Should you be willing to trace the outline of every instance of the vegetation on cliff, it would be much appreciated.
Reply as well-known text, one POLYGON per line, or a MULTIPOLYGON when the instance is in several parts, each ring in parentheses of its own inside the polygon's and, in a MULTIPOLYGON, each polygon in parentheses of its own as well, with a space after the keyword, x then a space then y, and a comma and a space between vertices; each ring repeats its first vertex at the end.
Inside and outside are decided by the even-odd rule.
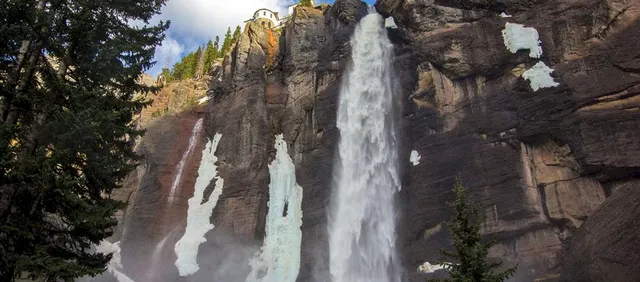
POLYGON ((77 277, 102 273, 111 256, 90 251, 92 247, 111 235, 116 222, 113 216, 123 203, 107 198, 133 168, 138 157, 132 149, 132 140, 143 133, 134 129, 131 118, 146 105, 137 94, 156 90, 139 82, 140 75, 152 66, 155 49, 163 39, 168 23, 148 24, 149 19, 160 12, 165 0, 97 1, 88 0, 38 1, 16 0, 0 2, 0 281, 12 281, 22 274, 49 281, 71 281, 77 277), (131 22, 141 23, 132 28, 131 22))
POLYGON ((455 251, 448 251, 440 248, 440 253, 447 259, 438 263, 441 265, 446 265, 450 278, 444 279, 430 279, 429 282, 501 282, 506 280, 515 274, 517 266, 498 272, 502 265, 502 261, 489 262, 488 258, 489 250, 495 243, 495 239, 488 242, 483 242, 482 234, 480 228, 479 207, 470 201, 465 193, 466 189, 463 186, 461 178, 457 177, 455 186, 453 190, 456 195, 456 200, 448 204, 453 208, 454 214, 453 218, 447 224, 448 229, 452 240, 455 251))
POLYGON ((219 37, 216 36, 215 41, 209 40, 205 48, 200 47, 194 52, 189 53, 178 62, 170 69, 168 68, 164 68, 161 75, 164 77, 167 83, 180 80, 195 78, 209 73, 212 63, 215 59, 223 57, 230 49, 233 44, 238 40, 241 34, 241 27, 238 25, 232 34, 230 26, 226 32, 221 48, 219 45, 219 37))
POLYGON ((300 6, 311 7, 313 6, 313 4, 312 0, 300 0, 299 3, 300 6))

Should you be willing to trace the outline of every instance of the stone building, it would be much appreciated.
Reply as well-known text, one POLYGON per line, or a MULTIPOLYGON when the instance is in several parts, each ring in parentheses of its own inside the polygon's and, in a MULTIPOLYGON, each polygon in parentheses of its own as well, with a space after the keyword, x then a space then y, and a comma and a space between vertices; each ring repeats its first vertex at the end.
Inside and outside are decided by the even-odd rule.
POLYGON ((272 28, 276 27, 280 25, 280 21, 278 12, 274 12, 268 9, 264 8, 257 10, 253 15, 252 19, 245 21, 247 22, 252 21, 261 24, 263 27, 268 28, 272 28))

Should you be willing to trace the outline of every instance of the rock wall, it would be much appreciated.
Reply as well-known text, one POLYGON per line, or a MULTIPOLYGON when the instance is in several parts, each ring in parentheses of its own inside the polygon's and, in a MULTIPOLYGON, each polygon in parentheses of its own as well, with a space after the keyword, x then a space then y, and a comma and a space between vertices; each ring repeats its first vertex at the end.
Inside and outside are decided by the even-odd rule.
POLYGON ((444 202, 453 198, 450 190, 454 176, 459 173, 474 199, 485 207, 484 233, 496 236, 500 243, 491 251, 493 256, 506 258, 509 263, 521 262, 516 281, 553 280, 560 276, 563 248, 568 239, 611 193, 612 183, 626 183, 638 176, 640 143, 633 136, 638 135, 640 113, 637 89, 640 85, 640 49, 632 42, 640 38, 639 3, 634 1, 493 1, 494 5, 483 5, 484 1, 380 1, 376 5, 380 13, 393 16, 398 27, 394 37, 399 48, 407 54, 398 56, 405 99, 405 118, 406 146, 402 155, 409 157, 409 150, 417 150, 422 157, 419 166, 411 167, 407 161, 405 206, 404 245, 405 265, 413 269, 423 262, 437 259, 436 248, 447 245, 446 233, 441 226, 448 213, 444 202), (527 49, 512 54, 505 48, 502 32, 508 22, 535 28, 539 34, 543 53, 540 59, 529 58, 527 49), (555 70, 551 75, 560 86, 534 91, 522 77, 522 73, 541 60, 555 70), (499 17, 502 11, 513 17, 499 17))
MULTIPOLYGON (((417 266, 440 258, 436 249, 450 246, 443 222, 451 215, 445 201, 453 200, 452 186, 459 173, 472 198, 484 206, 483 232, 499 239, 490 255, 506 259, 507 264, 521 263, 515 281, 554 281, 561 278, 565 256, 573 259, 576 245, 590 252, 599 250, 585 226, 595 228, 615 211, 601 209, 640 177, 640 94, 640 22, 639 1, 583 0, 490 1, 404 0, 379 0, 376 6, 381 15, 393 16, 398 28, 388 30, 395 47, 396 86, 402 112, 400 157, 403 164, 402 192, 398 198, 401 217, 398 246, 410 281, 420 281, 427 276, 416 272, 417 266), (512 54, 505 46, 502 31, 508 21, 537 29, 543 52, 541 58, 531 58, 527 49, 512 54), (540 61, 554 69, 551 77, 560 85, 535 91, 521 75, 540 61), (416 166, 408 160, 413 149, 422 157, 416 166), (603 215, 591 220, 593 212, 603 215), (568 244, 575 233, 578 240, 568 244), (504 12, 512 17, 498 16, 504 12)), ((146 162, 128 180, 130 206, 124 214, 120 239, 125 270, 138 281, 203 281, 243 281, 249 271, 248 262, 265 236, 265 218, 268 207, 269 162, 275 157, 274 136, 282 132, 296 169, 296 180, 303 190, 301 267, 298 281, 328 281, 327 209, 331 189, 334 154, 339 135, 336 125, 337 100, 343 72, 349 67, 351 47, 348 41, 359 19, 368 12, 365 4, 356 0, 337 0, 332 6, 298 7, 281 33, 249 22, 232 51, 213 64, 207 103, 197 110, 161 118, 151 123, 141 146, 146 162), (202 145, 217 133, 222 135, 216 154, 219 174, 224 180, 224 189, 210 221, 215 225, 198 252, 199 272, 186 278, 176 278, 174 245, 184 231, 187 199, 192 195, 202 145), (194 123, 204 116, 204 129, 186 171, 177 202, 169 206, 163 204, 180 158, 186 148, 194 123), (146 276, 153 257, 160 257, 155 263, 163 276, 146 276)), ((575 281, 603 281, 593 273, 585 272, 575 281)), ((212 182, 205 192, 205 199, 216 186, 212 182)), ((617 276, 623 281, 634 281, 633 276, 617 276)), ((621 260, 622 265, 632 265, 632 260, 621 260)))
POLYGON ((573 237, 568 245, 562 281, 640 281, 640 247, 637 243, 640 236, 640 180, 627 182, 618 189, 596 212, 589 217, 582 227, 573 237))

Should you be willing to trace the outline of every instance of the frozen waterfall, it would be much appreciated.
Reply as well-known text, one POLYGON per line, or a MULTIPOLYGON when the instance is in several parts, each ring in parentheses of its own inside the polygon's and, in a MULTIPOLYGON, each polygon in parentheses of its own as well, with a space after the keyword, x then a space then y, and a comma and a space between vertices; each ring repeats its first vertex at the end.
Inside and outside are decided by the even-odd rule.
POLYGON ((391 82, 393 47, 387 36, 383 18, 374 11, 360 21, 351 40, 353 62, 344 78, 340 94, 337 123, 340 133, 338 153, 335 161, 334 184, 329 215, 330 272, 333 282, 393 282, 400 281, 400 267, 395 247, 396 241, 396 210, 394 206, 394 195, 400 188, 398 173, 397 141, 394 131, 394 100, 391 82))
POLYGON ((193 197, 188 200, 187 221, 185 231, 182 237, 176 244, 174 248, 177 257, 175 264, 179 271, 180 276, 187 276, 195 273, 200 269, 197 261, 198 251, 200 244, 206 241, 205 234, 213 229, 214 225, 210 222, 210 218, 222 192, 224 185, 224 179, 219 176, 216 163, 218 159, 215 154, 222 135, 216 132, 213 140, 208 140, 202 153, 202 157, 194 189, 193 197), (214 189, 205 202, 203 202, 206 188, 214 179, 216 180, 214 189))
POLYGON ((251 272, 247 278, 246 282, 296 282, 300 266, 300 251, 302 236, 300 228, 302 224, 302 205, 303 189, 296 183, 295 166, 288 152, 287 146, 282 134, 276 136, 275 144, 276 154, 275 159, 268 165, 270 176, 268 209, 265 227, 266 229, 264 243, 261 249, 251 261, 251 272))

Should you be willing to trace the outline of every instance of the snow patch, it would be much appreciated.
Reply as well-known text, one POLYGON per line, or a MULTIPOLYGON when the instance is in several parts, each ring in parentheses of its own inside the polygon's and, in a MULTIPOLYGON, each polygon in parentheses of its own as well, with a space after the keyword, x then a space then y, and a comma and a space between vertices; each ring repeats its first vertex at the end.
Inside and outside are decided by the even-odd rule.
POLYGON ((198 104, 200 105, 205 103, 210 99, 208 98, 210 97, 206 96, 204 97, 200 99, 199 98, 198 104))
POLYGON ((433 265, 428 262, 424 262, 422 265, 418 266, 417 271, 421 273, 433 273, 439 270, 447 269, 450 266, 446 264, 439 264, 433 265))
POLYGON ((198 250, 200 244, 206 241, 205 234, 214 228, 214 225, 210 222, 210 218, 219 198, 222 193, 224 181, 221 177, 217 176, 217 168, 216 163, 218 159, 215 155, 221 136, 223 135, 216 133, 213 140, 208 140, 202 153, 202 158, 195 185, 193 197, 188 200, 187 223, 184 235, 176 244, 174 249, 177 256, 175 264, 179 271, 179 276, 187 276, 193 274, 199 270, 197 259, 198 250), (213 179, 216 179, 215 188, 205 203, 203 201, 205 189, 213 179))
POLYGON ((419 153, 415 150, 412 150, 410 156, 410 160, 413 165, 414 166, 418 165, 420 162, 421 157, 419 153))
POLYGON ((96 252, 106 254, 113 253, 112 258, 107 267, 107 271, 111 274, 120 282, 136 282, 130 278, 119 270, 123 268, 121 261, 121 250, 119 244, 119 242, 111 243, 105 240, 100 243, 100 245, 96 246, 96 252))
POLYGON ((302 236, 300 228, 302 224, 302 205, 303 189, 296 182, 294 163, 288 153, 287 145, 282 134, 276 136, 275 144, 276 154, 275 159, 268 165, 270 175, 268 211, 266 221, 266 233, 263 245, 261 249, 250 262, 251 272, 245 281, 250 282, 262 281, 267 282, 295 282, 299 272, 300 264, 300 251, 302 236))
POLYGON ((505 45, 510 52, 515 53, 519 50, 524 49, 529 49, 530 51, 529 56, 533 58, 540 58, 543 52, 540 44, 539 35, 536 29, 531 27, 524 27, 523 25, 510 23, 507 22, 505 25, 505 29, 501 32, 504 40, 505 45))
POLYGON ((507 12, 502 12, 500 15, 500 17, 505 18, 510 18, 513 16, 506 13, 507 12))
POLYGON ((555 87, 559 85, 550 75, 554 70, 550 68, 543 62, 539 62, 528 70, 523 73, 522 77, 525 79, 530 81, 531 88, 535 91, 539 90, 541 88, 546 88, 555 87))
POLYGON ((398 27, 397 26, 393 17, 387 17, 385 20, 385 26, 386 28, 390 28, 394 29, 398 27))

